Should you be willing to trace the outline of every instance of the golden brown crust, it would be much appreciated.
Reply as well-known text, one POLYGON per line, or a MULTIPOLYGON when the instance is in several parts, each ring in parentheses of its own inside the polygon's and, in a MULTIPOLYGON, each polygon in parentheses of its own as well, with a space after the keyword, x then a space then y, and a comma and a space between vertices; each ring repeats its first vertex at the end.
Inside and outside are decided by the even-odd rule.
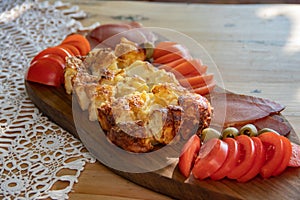
POLYGON ((127 151, 135 152, 136 153, 147 152, 151 151, 154 147, 152 144, 152 138, 154 137, 147 137, 147 135, 146 130, 144 126, 141 126, 136 123, 130 122, 132 123, 129 123, 123 124, 126 129, 122 129, 122 126, 115 126, 110 129, 107 134, 108 139, 113 143, 127 151), (130 129, 130 132, 126 131, 130 129), (136 136, 138 135, 139 137, 136 136))
POLYGON ((97 51, 93 57, 89 57, 89 59, 86 59, 85 64, 91 71, 93 75, 101 76, 107 69, 110 65, 113 65, 116 61, 117 58, 114 53, 111 49, 103 48, 105 49, 100 49, 97 51))
POLYGON ((146 56, 146 55, 143 49, 139 48, 138 48, 136 44, 130 41, 125 38, 121 38, 121 43, 116 45, 115 52, 115 54, 118 59, 118 65, 120 68, 124 68, 129 66, 137 60, 145 60, 146 56))
POLYGON ((202 96, 198 95, 192 95, 188 94, 190 95, 180 96, 179 99, 179 105, 183 108, 184 112, 185 113, 181 116, 182 118, 182 122, 180 128, 180 133, 184 139, 188 138, 193 134, 201 132, 201 131, 209 126, 211 119, 212 112, 210 104, 206 98, 202 96))
POLYGON ((191 93, 185 88, 180 85, 173 74, 156 68, 150 63, 144 61, 145 55, 143 51, 133 43, 127 40, 123 39, 113 52, 111 49, 99 49, 92 52, 85 58, 84 62, 79 59, 69 59, 65 77, 72 86, 65 89, 69 91, 74 89, 80 105, 83 110, 88 110, 90 120, 94 121, 98 120, 102 128, 110 141, 125 150, 138 153, 151 151, 161 146, 176 142, 181 138, 185 139, 207 127, 210 123, 212 111, 211 107, 207 99, 195 93, 191 93))

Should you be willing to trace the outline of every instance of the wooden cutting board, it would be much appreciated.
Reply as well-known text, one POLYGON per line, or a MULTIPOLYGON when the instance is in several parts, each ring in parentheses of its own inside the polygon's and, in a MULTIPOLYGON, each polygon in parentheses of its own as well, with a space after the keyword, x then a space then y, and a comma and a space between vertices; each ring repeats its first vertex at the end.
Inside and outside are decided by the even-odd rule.
MULTIPOLYGON (((133 173, 125 172, 110 168, 115 173, 127 179, 150 189, 178 199, 266 199, 299 199, 300 187, 300 179, 299 181, 300 172, 300 168, 288 168, 282 175, 264 180, 258 177, 246 183, 238 183, 233 180, 226 179, 219 181, 206 180, 202 181, 197 180, 191 177, 187 181, 180 173, 177 166, 177 160, 175 160, 169 165, 159 170, 142 173, 133 173)), ((26 81, 25 84, 28 95, 33 102, 46 116, 76 137, 82 140, 84 145, 89 140, 94 140, 96 145, 100 136, 93 133, 92 129, 97 127, 98 122, 90 122, 87 118, 87 112, 83 112, 80 116, 80 120, 84 120, 85 126, 80 131, 84 131, 87 136, 83 138, 79 138, 74 121, 72 111, 72 95, 67 95, 63 87, 58 88, 32 83, 26 81)), ((87 148, 92 154, 97 155, 97 151, 101 145, 87 146, 87 148)), ((299 143, 299 140, 293 128, 289 136, 290 140, 299 143)), ((82 112, 76 109, 73 112, 82 112)))

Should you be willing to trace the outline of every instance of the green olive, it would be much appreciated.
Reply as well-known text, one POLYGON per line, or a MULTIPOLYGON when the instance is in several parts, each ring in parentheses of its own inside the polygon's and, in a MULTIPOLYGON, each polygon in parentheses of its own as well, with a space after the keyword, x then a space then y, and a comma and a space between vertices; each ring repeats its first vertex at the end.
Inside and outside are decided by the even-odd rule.
POLYGON ((221 133, 215 129, 211 128, 206 128, 202 131, 201 136, 201 141, 205 142, 204 143, 209 140, 213 138, 218 138, 220 139, 221 137, 221 133))
POLYGON ((144 50, 145 48, 146 55, 146 59, 151 59, 154 51, 154 45, 152 43, 146 42, 148 43, 144 43, 142 46, 144 50))
POLYGON ((280 135, 278 132, 272 129, 268 128, 264 128, 260 130, 259 129, 258 135, 259 135, 266 132, 273 132, 279 135, 280 135))
POLYGON ((239 132, 237 128, 233 127, 228 127, 222 131, 223 139, 226 138, 231 137, 229 138, 233 138, 237 136, 239 132))
POLYGON ((257 128, 252 124, 248 124, 246 125, 241 128, 239 133, 241 134, 239 135, 247 135, 251 137, 253 136, 257 136, 258 134, 257 128))

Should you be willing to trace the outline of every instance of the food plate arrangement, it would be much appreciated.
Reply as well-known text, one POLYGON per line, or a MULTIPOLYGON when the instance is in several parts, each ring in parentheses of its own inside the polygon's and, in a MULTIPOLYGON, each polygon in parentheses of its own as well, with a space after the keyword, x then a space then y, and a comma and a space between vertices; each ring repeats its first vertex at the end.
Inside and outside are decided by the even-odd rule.
POLYGON ((291 126, 280 113, 285 108, 281 104, 270 100, 232 93, 223 89, 220 85, 218 72, 208 72, 208 68, 213 68, 211 62, 204 60, 205 56, 191 53, 203 51, 187 42, 173 39, 174 33, 168 35, 156 30, 141 28, 138 23, 117 25, 103 25, 94 30, 85 37, 75 34, 67 37, 59 46, 43 51, 34 58, 25 77, 27 93, 32 100, 48 117, 80 139, 90 152, 102 163, 118 174, 134 182, 151 189, 179 199, 269 199, 276 198, 285 199, 297 197, 299 184, 298 178, 299 172, 297 167, 298 138, 291 126), (43 68, 51 65, 47 71, 43 68), (232 169, 230 174, 228 169, 232 169))

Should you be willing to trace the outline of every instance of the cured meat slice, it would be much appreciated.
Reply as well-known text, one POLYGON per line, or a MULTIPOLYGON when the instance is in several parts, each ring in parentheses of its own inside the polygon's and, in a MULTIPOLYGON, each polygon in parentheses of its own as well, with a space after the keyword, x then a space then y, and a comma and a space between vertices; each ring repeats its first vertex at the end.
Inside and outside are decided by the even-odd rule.
POLYGON ((242 124, 251 123, 257 120, 268 116, 272 114, 277 114, 281 112, 285 107, 282 105, 271 100, 250 96, 231 93, 216 93, 211 96, 211 102, 213 107, 215 111, 212 121, 215 125, 227 127, 228 126, 237 126, 242 124), (220 113, 220 111, 224 112, 226 113, 220 113))
POLYGON ((98 26, 87 35, 87 38, 92 48, 96 47, 108 47, 113 48, 119 43, 121 38, 124 37, 138 44, 141 44, 146 42, 153 43, 157 40, 157 36, 149 29, 145 28, 140 24, 135 22, 130 22, 132 23, 122 24, 106 24, 98 26))
POLYGON ((275 116, 268 116, 264 118, 258 120, 254 122, 254 124, 258 129, 262 129, 267 127, 268 128, 272 129, 276 131, 280 134, 286 136, 290 133, 291 129, 291 127, 287 125, 281 117, 277 115, 273 115, 275 116))

